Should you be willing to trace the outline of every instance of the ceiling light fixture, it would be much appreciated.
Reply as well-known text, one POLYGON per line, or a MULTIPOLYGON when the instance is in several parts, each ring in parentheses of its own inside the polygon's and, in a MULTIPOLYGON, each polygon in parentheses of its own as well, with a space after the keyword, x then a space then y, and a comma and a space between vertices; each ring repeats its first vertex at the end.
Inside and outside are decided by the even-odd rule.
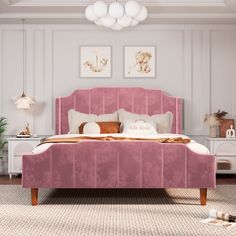
POLYGON ((85 11, 85 15, 88 20, 95 23, 96 25, 100 26, 104 26, 112 29, 113 30, 120 30, 125 27, 138 25, 138 23, 143 21, 147 18, 148 14, 148 11, 146 7, 133 0, 127 1, 124 5, 116 1, 108 5, 103 1, 97 1, 93 4, 88 6, 85 11))
POLYGON ((23 27, 22 30, 23 38, 22 42, 23 41, 22 49, 23 48, 23 66, 23 76, 22 74, 23 80, 23 92, 21 96, 15 101, 15 103, 18 109, 30 109, 31 105, 35 104, 35 100, 33 98, 26 96, 25 92, 25 29, 24 27, 25 23, 25 19, 22 19, 22 23, 23 27))

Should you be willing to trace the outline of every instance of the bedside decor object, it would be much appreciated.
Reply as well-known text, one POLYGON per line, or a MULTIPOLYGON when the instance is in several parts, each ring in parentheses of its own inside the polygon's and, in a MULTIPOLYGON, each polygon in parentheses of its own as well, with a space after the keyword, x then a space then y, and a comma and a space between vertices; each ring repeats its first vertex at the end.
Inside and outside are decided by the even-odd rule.
POLYGON ((219 136, 223 138, 224 137, 226 137, 226 133, 229 128, 230 130, 231 125, 233 129, 235 128, 234 121, 234 119, 223 119, 221 120, 220 121, 219 132, 219 136))
POLYGON ((226 138, 235 138, 235 130, 233 129, 233 125, 230 125, 230 130, 229 128, 226 132, 226 138))
POLYGON ((218 128, 220 124, 220 120, 219 119, 215 114, 216 113, 208 115, 206 115, 204 121, 209 127, 210 129, 210 137, 212 138, 217 137, 217 128, 218 128))
POLYGON ((31 154, 33 149, 39 144, 40 144, 41 138, 18 138, 14 137, 16 138, 8 138, 8 171, 10 179, 11 179, 13 174, 17 175, 22 173, 22 156, 25 154, 31 154))
POLYGON ((154 46, 125 46, 124 49, 124 72, 125 78, 155 78, 156 74, 156 47, 154 46))
POLYGON ((111 46, 81 46, 80 49, 80 77, 83 78, 110 78, 111 76, 111 63, 112 51, 111 46))
POLYGON ((223 137, 222 138, 226 137, 226 132, 229 128, 230 130, 231 124, 233 127, 231 128, 234 128, 234 119, 227 119, 223 118, 229 113, 225 111, 218 110, 216 113, 214 113, 219 120, 220 121, 219 130, 219 137, 223 137))
POLYGON ((15 103, 18 109, 30 109, 31 105, 35 104, 35 99, 30 97, 26 96, 25 91, 25 71, 26 67, 25 54, 25 29, 24 27, 25 19, 22 19, 22 23, 23 27, 22 32, 23 38, 22 43, 23 41, 22 49, 23 47, 23 54, 22 52, 23 58, 22 57, 23 67, 23 76, 22 74, 23 80, 23 91, 21 96, 17 99, 16 99, 15 103))
POLYGON ((17 135, 17 138, 25 138, 23 137, 27 138, 31 137, 31 133, 29 127, 29 123, 27 123, 25 128, 17 135))
POLYGON ((122 3, 118 2, 113 2, 108 5, 103 1, 97 1, 93 4, 88 6, 85 11, 85 15, 88 20, 95 23, 95 24, 99 26, 103 26, 111 29, 117 31, 129 26, 134 26, 143 21, 147 18, 148 14, 148 12, 147 8, 136 1, 132 0, 130 0, 123 5, 122 3))
POLYGON ((0 117, 0 159, 3 158, 3 149, 5 145, 7 142, 4 140, 3 135, 3 134, 6 130, 7 126, 7 122, 6 118, 2 117, 0 117))

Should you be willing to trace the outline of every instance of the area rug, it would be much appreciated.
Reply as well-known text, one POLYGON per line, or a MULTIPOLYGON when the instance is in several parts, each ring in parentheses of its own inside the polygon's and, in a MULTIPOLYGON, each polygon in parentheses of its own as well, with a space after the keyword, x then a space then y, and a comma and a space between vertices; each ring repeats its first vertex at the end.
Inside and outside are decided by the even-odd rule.
POLYGON ((30 206, 30 193, 28 189, 24 189, 20 186, 0 186, 0 235, 5 236, 35 236, 40 235, 83 236, 119 236, 123 235, 132 236, 182 235, 202 235, 206 236, 217 235, 221 236, 225 235, 230 236, 236 235, 236 228, 224 228, 200 223, 201 220, 207 218, 209 209, 213 208, 232 213, 236 213, 236 185, 220 185, 214 190, 208 191, 208 202, 206 207, 199 205, 199 190, 185 189, 149 190, 68 190, 65 189, 57 190, 40 189, 39 194, 39 205, 35 207, 30 206))

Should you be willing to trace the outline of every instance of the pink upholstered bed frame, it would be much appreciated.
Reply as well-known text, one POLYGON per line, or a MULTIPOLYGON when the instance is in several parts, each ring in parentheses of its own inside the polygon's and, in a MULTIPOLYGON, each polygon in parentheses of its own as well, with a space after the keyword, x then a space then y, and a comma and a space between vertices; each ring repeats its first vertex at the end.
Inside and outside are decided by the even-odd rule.
MULTIPOLYGON (((47 188, 200 188, 201 205, 206 205, 206 198, 207 188, 215 188, 215 160, 214 156, 205 154, 199 154, 192 151, 184 144, 165 144, 149 141, 85 141, 75 144, 54 144, 44 152, 39 154, 23 155, 23 166, 22 181, 23 187, 31 188, 32 205, 37 205, 38 201, 38 188, 42 187, 47 188)), ((68 131, 68 121, 67 114, 68 110, 73 108, 80 112, 98 114, 110 113, 122 108, 135 113, 151 115, 171 111, 174 115, 172 133, 182 133, 182 104, 181 99, 168 96, 160 90, 149 90, 141 88, 96 88, 90 89, 77 90, 69 96, 56 99, 56 134, 66 134, 68 131)))

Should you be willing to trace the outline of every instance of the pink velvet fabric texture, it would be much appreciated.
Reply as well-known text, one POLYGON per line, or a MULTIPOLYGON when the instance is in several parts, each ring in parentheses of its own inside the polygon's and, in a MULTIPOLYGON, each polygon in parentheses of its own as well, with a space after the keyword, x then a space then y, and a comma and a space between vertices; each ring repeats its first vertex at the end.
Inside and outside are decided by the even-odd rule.
POLYGON ((200 155, 193 152, 183 144, 164 144, 155 142, 143 141, 132 141, 128 142, 118 141, 85 141, 75 144, 54 144, 45 152, 41 154, 31 155, 25 155, 23 158, 23 187, 36 188, 42 187, 49 188, 215 188, 215 158, 211 155, 200 155))
MULTIPOLYGON (((31 188, 47 187, 50 188, 215 188, 215 180, 216 166, 214 156, 194 153, 183 144, 164 144, 148 141, 83 141, 76 144, 55 144, 43 153, 23 156, 23 166, 22 183, 24 187, 31 188)), ((68 132, 68 124, 67 113, 69 109, 73 108, 80 112, 98 114, 110 113, 122 108, 135 113, 152 115, 171 111, 174 116, 172 130, 173 133, 182 133, 182 104, 181 99, 174 97, 169 97, 159 90, 148 90, 140 88, 94 88, 96 89, 78 90, 68 97, 60 98, 56 100, 56 134, 64 134, 68 132)))
POLYGON ((100 114, 111 113, 118 110, 118 109, 123 108, 128 111, 140 114, 146 114, 150 115, 164 113, 168 111, 173 112, 173 120, 172 133, 182 133, 182 101, 180 98, 168 96, 163 92, 159 90, 152 90, 140 88, 95 88, 91 89, 77 90, 69 96, 56 99, 56 134, 64 134, 68 133, 69 129, 68 122, 68 110, 73 109, 84 113, 100 115, 100 114))

